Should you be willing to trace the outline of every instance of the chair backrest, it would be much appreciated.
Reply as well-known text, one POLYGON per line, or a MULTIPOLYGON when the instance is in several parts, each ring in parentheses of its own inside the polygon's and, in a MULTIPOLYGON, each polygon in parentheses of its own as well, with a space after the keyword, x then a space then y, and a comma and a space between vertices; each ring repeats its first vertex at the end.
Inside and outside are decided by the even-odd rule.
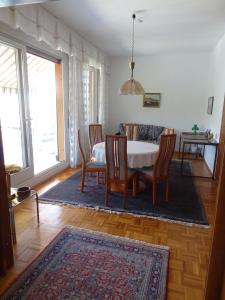
POLYGON ((138 125, 136 124, 124 124, 124 128, 125 134, 126 135, 128 140, 138 140, 138 125))
POLYGON ((171 162, 175 147, 176 139, 176 135, 174 134, 171 134, 167 135, 161 135, 160 140, 159 151, 158 156, 153 168, 153 176, 159 178, 164 178, 168 176, 170 162, 171 162))
POLYGON ((82 165, 83 168, 86 164, 85 156, 83 148, 81 144, 80 131, 79 129, 78 132, 78 143, 81 157, 82 165))
POLYGON ((89 140, 90 153, 91 155, 92 151, 94 145, 103 141, 102 128, 102 124, 89 124, 89 140))
POLYGON ((164 131, 165 135, 175 134, 175 130, 172 128, 165 128, 165 133, 164 131))
POLYGON ((126 181, 128 177, 128 173, 127 152, 127 136, 115 135, 107 135, 106 137, 105 152, 106 156, 107 174, 107 178, 111 180, 111 181, 115 180, 116 181, 126 181))

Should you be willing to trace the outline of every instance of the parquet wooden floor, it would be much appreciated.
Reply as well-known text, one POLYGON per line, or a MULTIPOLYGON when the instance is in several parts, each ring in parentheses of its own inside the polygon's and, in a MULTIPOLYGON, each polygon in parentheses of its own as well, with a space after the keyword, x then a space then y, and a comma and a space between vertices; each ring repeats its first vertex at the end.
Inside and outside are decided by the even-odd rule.
MULTIPOLYGON (((37 225, 35 201, 28 199, 17 207, 15 213, 17 236, 17 243, 14 247, 15 259, 15 265, 4 278, 0 279, 0 292, 2 292, 30 263, 48 244, 59 231, 66 225, 71 225, 108 233, 119 236, 125 236, 137 240, 142 240, 151 243, 170 246, 170 252, 168 282, 167 300, 202 300, 203 296, 209 252, 209 248, 212 228, 206 228, 194 227, 145 218, 141 218, 125 215, 127 214, 120 215, 101 212, 89 209, 77 208, 47 204, 40 204, 40 226, 37 225)), ((196 184, 202 198, 207 213, 208 221, 212 224, 215 209, 216 183, 217 182, 205 179, 196 179, 196 184)), ((49 180, 36 188, 40 192, 45 190, 63 180, 75 172, 69 169, 49 180)))

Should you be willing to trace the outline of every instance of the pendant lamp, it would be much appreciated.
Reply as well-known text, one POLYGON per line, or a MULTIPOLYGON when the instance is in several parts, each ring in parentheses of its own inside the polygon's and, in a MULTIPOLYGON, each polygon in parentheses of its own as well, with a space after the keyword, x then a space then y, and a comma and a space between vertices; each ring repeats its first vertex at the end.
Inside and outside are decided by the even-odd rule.
POLYGON ((133 73, 135 64, 134 59, 134 23, 136 16, 133 12, 132 19, 133 19, 132 38, 132 50, 131 61, 129 64, 129 66, 131 70, 131 78, 124 83, 121 87, 119 91, 120 95, 143 95, 145 92, 142 86, 138 81, 133 78, 133 73))

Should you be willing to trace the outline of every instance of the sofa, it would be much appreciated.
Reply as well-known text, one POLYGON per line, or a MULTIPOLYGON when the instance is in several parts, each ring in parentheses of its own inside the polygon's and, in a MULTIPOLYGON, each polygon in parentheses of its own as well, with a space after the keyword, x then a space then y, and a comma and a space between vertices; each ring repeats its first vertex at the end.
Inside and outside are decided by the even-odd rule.
MULTIPOLYGON (((164 133, 165 127, 161 126, 152 125, 148 124, 137 124, 138 126, 138 136, 140 141, 144 141, 154 143, 159 144, 160 139, 160 135, 164 133)), ((120 123, 119 128, 119 134, 125 134, 124 127, 124 123, 120 123)))

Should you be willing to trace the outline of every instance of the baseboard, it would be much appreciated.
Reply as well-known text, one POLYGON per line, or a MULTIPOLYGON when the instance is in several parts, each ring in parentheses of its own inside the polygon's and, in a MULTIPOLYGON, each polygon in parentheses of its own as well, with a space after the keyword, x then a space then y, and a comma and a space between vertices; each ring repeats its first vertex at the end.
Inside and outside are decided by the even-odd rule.
POLYGON ((33 187, 47 180, 51 177, 55 175, 56 175, 69 167, 69 165, 68 163, 64 163, 62 164, 56 168, 55 167, 41 173, 32 178, 21 183, 20 186, 28 186, 33 187))

